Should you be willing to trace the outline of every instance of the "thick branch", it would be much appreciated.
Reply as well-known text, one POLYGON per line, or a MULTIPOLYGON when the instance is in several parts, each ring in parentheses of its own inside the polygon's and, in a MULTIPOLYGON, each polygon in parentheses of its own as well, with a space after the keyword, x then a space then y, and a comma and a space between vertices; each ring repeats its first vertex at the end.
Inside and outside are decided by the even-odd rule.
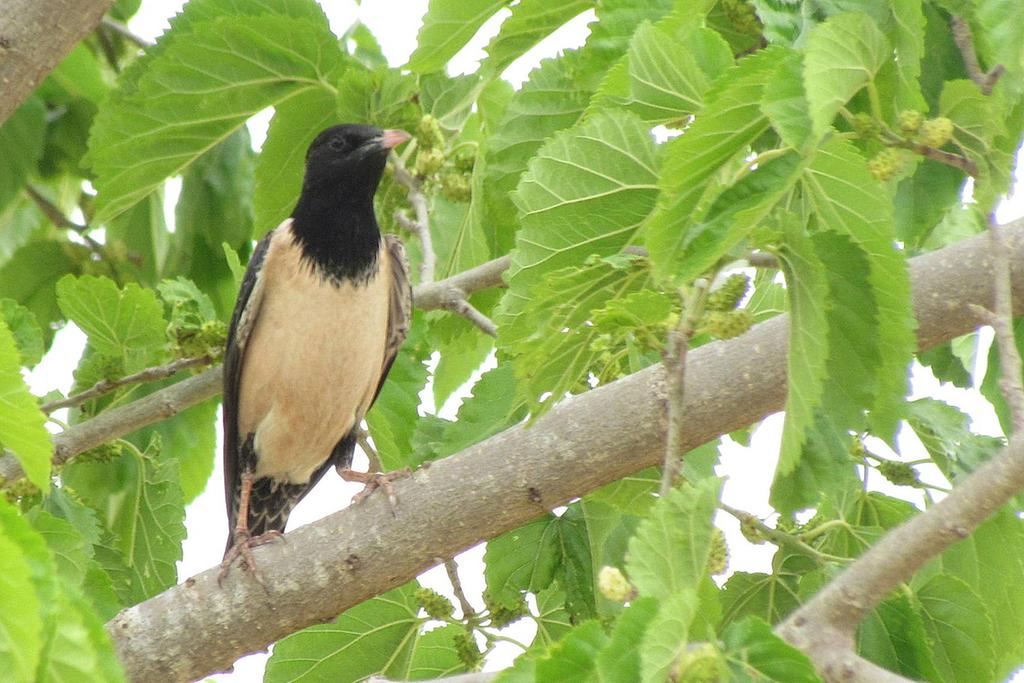
POLYGON ((113 4, 113 0, 5 0, 0 19, 0 125, 12 114, 55 66, 88 34, 99 24, 103 15, 113 4))
MULTIPOLYGON (((438 561, 520 525, 555 506, 662 460, 667 421, 665 417, 666 378, 659 365, 564 401, 528 428, 519 425, 418 472, 396 485, 401 504, 392 516, 382 495, 286 534, 288 543, 274 543, 254 550, 269 587, 265 592, 246 572, 233 572, 220 590, 215 567, 145 602, 123 611, 107 627, 132 680, 190 680, 227 668, 239 656, 262 649, 287 634, 311 624, 329 621, 351 606, 408 581, 438 561)), ((738 339, 705 345, 689 353, 686 405, 688 420, 683 446, 689 448, 753 422, 784 406, 787 318, 781 316, 758 325, 738 339)), ((992 305, 988 236, 981 236, 912 260, 919 347, 925 349, 971 330, 980 322, 969 304, 992 305)), ((1015 273, 1015 302, 1024 298, 1024 220, 1004 233, 1015 273)), ((902 562, 912 539, 900 541, 895 561, 902 562)), ((869 567, 890 559, 871 550, 869 567)), ((998 507, 1001 493, 993 493, 987 509, 998 507)), ((886 581, 875 582, 870 590, 887 592, 886 581)), ((960 526, 938 533, 960 537, 960 526)), ((935 525, 931 511, 918 517, 935 525)), ((940 528, 951 517, 939 512, 940 528)))

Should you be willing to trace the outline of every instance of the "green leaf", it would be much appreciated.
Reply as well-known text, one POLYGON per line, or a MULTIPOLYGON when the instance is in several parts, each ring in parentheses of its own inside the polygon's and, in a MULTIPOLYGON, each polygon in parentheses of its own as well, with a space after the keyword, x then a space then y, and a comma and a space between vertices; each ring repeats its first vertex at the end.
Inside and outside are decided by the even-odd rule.
POLYGON ((716 509, 721 481, 715 478, 709 478, 692 485, 687 483, 681 488, 674 489, 656 503, 649 517, 641 523, 629 545, 626 568, 627 573, 641 595, 663 598, 695 586, 705 574, 712 530, 712 518, 716 509))
POLYGON ((371 121, 381 128, 406 128, 412 131, 420 120, 421 112, 415 103, 418 97, 416 78, 397 69, 379 69, 372 71, 350 68, 343 75, 338 84, 337 101, 339 119, 343 121, 371 121))
POLYGON ((449 131, 461 131, 472 111, 474 102, 484 86, 484 82, 477 73, 451 77, 441 72, 423 75, 419 80, 419 102, 424 114, 429 114, 435 117, 443 128, 449 131))
POLYGON ((52 450, 50 435, 45 426, 46 418, 39 409, 36 397, 31 394, 21 374, 21 359, 12 333, 4 320, 0 320, 0 443, 12 451, 31 482, 41 489, 48 491, 52 450))
POLYGON ((248 131, 245 127, 238 129, 193 162, 183 176, 180 198, 175 208, 176 231, 183 231, 198 236, 213 251, 224 242, 235 246, 247 243, 253 236, 253 190, 254 156, 248 131))
POLYGON ((715 32, 688 22, 683 24, 674 18, 654 25, 642 23, 633 36, 625 59, 626 66, 616 66, 613 70, 625 69, 625 79, 621 75, 611 76, 605 80, 595 99, 599 106, 624 106, 645 120, 654 123, 678 123, 703 108, 705 94, 711 81, 732 64, 732 54, 724 40, 715 32))
POLYGON ((803 190, 808 197, 819 227, 848 236, 866 255, 869 265, 868 278, 877 310, 877 342, 880 355, 875 374, 874 400, 871 409, 871 424, 877 436, 889 439, 895 431, 907 386, 907 368, 916 348, 915 327, 910 294, 910 284, 905 252, 896 248, 891 203, 875 189, 863 160, 850 143, 835 137, 820 148, 807 168, 803 181, 803 190))
POLYGON ((996 662, 992 622, 982 601, 964 581, 950 576, 936 575, 917 588, 915 592, 926 631, 932 644, 932 659, 945 680, 967 681, 972 680, 998 680, 995 669, 996 662))
POLYGON ((857 650, 862 656, 878 665, 904 676, 920 680, 942 680, 932 661, 932 645, 926 632, 920 610, 908 594, 897 594, 884 601, 859 624, 857 636, 857 650))
POLYGON ((803 71, 803 62, 799 54, 793 53, 775 72, 770 78, 762 94, 761 106, 775 130, 786 144, 796 149, 801 149, 811 134, 811 121, 808 111, 807 97, 801 75, 803 71))
POLYGON ((598 489, 589 494, 588 499, 609 505, 623 513, 642 516, 646 515, 656 500, 653 494, 657 491, 660 485, 661 476, 658 468, 651 467, 637 472, 598 489))
POLYGON ((482 333, 476 326, 464 319, 449 315, 435 325, 433 331, 440 336, 438 350, 441 355, 433 375, 433 392, 435 409, 439 410, 453 393, 465 384, 488 357, 494 346, 494 342, 492 338, 482 333))
POLYGON ((889 61, 891 53, 889 42, 869 15, 858 13, 847 13, 834 16, 812 29, 808 38, 804 63, 804 78, 814 135, 820 138, 828 131, 837 113, 859 90, 872 81, 881 67, 889 61))
POLYGON ((85 98, 94 104, 99 105, 107 96, 109 87, 104 79, 100 61, 85 43, 80 43, 65 57, 49 75, 48 79, 59 86, 70 95, 85 98))
POLYGON ((696 614, 699 605, 694 585, 677 590, 661 597, 657 613, 649 623, 640 646, 641 664, 641 682, 646 683, 659 683, 668 679, 673 668, 686 648, 689 635, 689 626, 696 614))
POLYGON ((967 80, 954 80, 944 83, 939 103, 940 115, 950 118, 954 125, 953 144, 978 167, 979 175, 976 179, 974 196, 983 214, 991 210, 997 200, 1009 190, 1011 178, 1012 158, 993 142, 1006 132, 1005 119, 1006 115, 1005 107, 1000 107, 992 97, 983 95, 975 82, 967 80))
POLYGON ((311 89, 277 105, 267 133, 267 138, 256 161, 254 203, 256 235, 262 235, 279 225, 291 212, 301 189, 307 147, 321 130, 337 121, 338 114, 336 97, 326 89, 311 89))
POLYGON ((35 366, 41 359, 44 353, 43 334, 37 320, 32 312, 12 299, 0 298, 0 319, 5 321, 12 335, 20 355, 22 365, 26 367, 35 366))
POLYGON ((792 572, 784 565, 771 574, 740 572, 733 573, 727 581, 721 594, 721 602, 723 610, 722 624, 729 624, 735 622, 748 615, 754 615, 771 623, 778 623, 799 606, 801 602, 798 592, 798 585, 802 572, 792 572))
POLYGON ((974 433, 969 428, 971 418, 955 407, 933 399, 923 398, 907 403, 907 422, 924 445, 929 455, 945 477, 954 485, 998 453, 1004 445, 1003 440, 974 433))
POLYGON ((537 628, 537 632, 532 647, 536 647, 540 645, 548 646, 560 640, 573 626, 570 615, 564 610, 565 595, 555 583, 536 594, 537 613, 534 618, 537 628))
POLYGON ((919 81, 922 69, 922 59, 925 55, 925 30, 926 22, 921 1, 917 0, 893 0, 891 7, 892 26, 888 32, 893 44, 898 80, 898 85, 895 95, 894 107, 896 111, 908 110, 925 111, 927 106, 923 97, 919 81))
POLYGON ((102 223, 122 212, 154 190, 166 178, 177 173, 240 127, 251 114, 279 103, 300 92, 315 88, 331 89, 329 74, 339 65, 341 56, 336 39, 322 21, 267 14, 260 16, 224 16, 189 22, 187 29, 178 26, 173 38, 150 60, 133 83, 130 78, 98 114, 90 140, 90 155, 96 175, 98 193, 96 222, 102 223))
POLYGON ((591 620, 575 627, 561 640, 551 645, 546 655, 537 659, 535 683, 561 683, 569 680, 582 682, 595 680, 595 660, 598 653, 608 640, 599 622, 591 620))
POLYGON ((566 593, 565 607, 575 622, 596 617, 594 577, 592 557, 586 518, 580 503, 576 502, 570 505, 554 524, 557 534, 557 539, 561 560, 558 576, 559 583, 566 593))
POLYGON ((358 19, 342 35, 340 40, 343 45, 347 46, 351 55, 364 66, 372 69, 387 66, 387 60, 377 39, 369 28, 358 19))
POLYGON ((620 613, 611 632, 609 642, 597 655, 597 667, 601 683, 634 683, 641 679, 641 644, 648 627, 655 618, 659 609, 659 601, 651 597, 642 597, 630 602, 629 606, 620 613))
POLYGON ((0 160, 0 212, 4 209, 20 192, 42 156, 46 127, 44 103, 38 96, 31 96, 0 126, 0 149, 5 150, 0 160))
POLYGON ((416 439, 418 446, 417 461, 440 458, 462 450, 491 436, 522 420, 525 415, 525 407, 517 397, 515 376, 511 364, 501 364, 482 375, 473 387, 473 394, 464 400, 460 407, 455 421, 440 420, 440 430, 438 434, 428 438, 426 432, 428 422, 424 421, 417 428, 416 439))
POLYGON ((539 414, 563 398, 566 392, 588 390, 589 371, 601 354, 592 344, 607 330, 592 323, 598 312, 617 299, 625 300, 632 294, 643 291, 651 276, 643 259, 628 255, 618 255, 605 258, 585 260, 582 266, 570 266, 547 274, 541 282, 532 286, 531 296, 517 316, 504 323, 499 338, 499 347, 515 356, 515 370, 519 380, 520 397, 528 403, 535 414, 539 414))
POLYGON ((410 643, 404 645, 400 657, 384 672, 389 676, 399 680, 408 681, 440 678, 468 670, 466 664, 460 659, 456 645, 456 637, 466 632, 462 626, 451 624, 424 633, 416 632, 410 643))
POLYGON ((55 293, 55 284, 65 274, 77 272, 88 256, 87 248, 62 243, 56 240, 45 239, 30 242, 16 251, 11 259, 0 268, 0 292, 29 309, 35 316, 43 331, 46 344, 52 337, 51 324, 62 318, 55 293))
POLYGON ((732 160, 746 154, 747 146, 767 130, 769 122, 758 103, 772 74, 787 57, 787 51, 770 47, 740 61, 731 69, 721 76, 705 98, 706 104, 684 134, 673 139, 666 146, 660 176, 661 197, 656 210, 648 222, 645 239, 656 273, 663 277, 672 277, 687 248, 687 227, 703 217, 697 206, 718 172, 732 160))
POLYGON ((632 239, 653 205, 657 194, 654 146, 646 126, 634 117, 615 112, 601 112, 575 128, 558 134, 543 147, 533 159, 516 192, 515 199, 521 213, 522 228, 517 237, 517 244, 507 276, 509 290, 503 299, 499 325, 508 325, 521 313, 530 299, 532 287, 555 268, 580 265, 590 254, 610 255, 616 253, 632 239))
POLYGON ((159 439, 154 437, 143 454, 133 447, 123 449, 121 457, 108 461, 80 462, 76 460, 66 465, 62 475, 62 482, 99 513, 103 526, 111 532, 109 540, 104 542, 106 552, 120 558, 126 569, 127 589, 136 602, 156 594, 175 584, 177 576, 175 563, 181 559, 181 543, 185 536, 183 499, 179 483, 177 462, 166 454, 159 456, 159 439))
POLYGON ((369 430, 385 470, 393 470, 409 465, 412 453, 412 439, 418 417, 419 395, 427 380, 427 368, 416 356, 412 348, 411 340, 407 340, 405 347, 398 353, 374 405, 366 417, 369 430))
POLYGON ((405 67, 418 73, 428 73, 441 70, 458 51, 465 46, 487 20, 506 4, 505 0, 430 0, 422 25, 417 36, 417 46, 405 67))
POLYGON ((36 531, 45 541, 55 560, 57 573, 64 583, 76 587, 82 585, 93 554, 92 546, 70 522, 60 518, 40 508, 33 508, 25 517, 36 531))
POLYGON ((18 518, 17 512, 4 500, 0 500, 0 528, 5 532, 0 535, 0 601, 5 606, 0 612, 0 679, 12 681, 30 681, 34 679, 34 675, 43 647, 43 608, 33 580, 33 572, 29 551, 19 544, 19 537, 9 534, 10 525, 23 525, 27 532, 27 524, 18 518))
POLYGON ((591 8, 596 4, 595 0, 522 0, 510 8, 512 13, 502 24, 498 33, 485 48, 488 56, 480 65, 480 72, 489 75, 498 76, 513 62, 558 28, 574 17, 591 8))
POLYGON ((96 616, 88 602, 69 586, 62 586, 57 607, 60 617, 54 620, 54 628, 50 634, 36 680, 47 683, 71 683, 75 681, 101 681, 112 683, 125 680, 124 673, 118 660, 109 636, 102 621, 96 616))
POLYGON ((790 645, 773 633, 770 624, 755 616, 748 616, 741 621, 731 624, 722 635, 726 650, 725 654, 732 674, 732 680, 739 682, 821 683, 814 666, 805 654, 790 645))
POLYGON ((269 683, 295 681, 308 676, 343 683, 359 681, 373 674, 389 671, 393 661, 400 661, 403 657, 399 650, 409 647, 422 621, 418 616, 419 608, 414 596, 418 583, 413 582, 362 603, 343 613, 335 622, 311 627, 286 637, 277 643, 267 665, 263 680, 269 683))
POLYGON ((166 343, 166 322, 163 317, 163 308, 154 292, 129 282, 121 291, 113 281, 104 277, 88 276, 78 277, 66 276, 57 283, 58 302, 65 316, 76 323, 89 337, 90 344, 97 352, 123 359, 129 372, 141 369, 166 343))
POLYGON ((1019 637, 1024 627, 1024 596, 1018 588, 1024 583, 1024 523, 1011 511, 1004 509, 980 526, 966 539, 955 544, 941 556, 934 566, 944 573, 966 582, 980 598, 993 624, 996 679, 1002 680, 1018 667, 1024 656, 1024 645, 1019 637))
POLYGON ((548 587, 553 579, 560 557, 558 530, 555 523, 557 518, 549 513, 515 530, 506 533, 488 542, 484 558, 485 568, 484 575, 489 593, 492 599, 510 608, 514 607, 519 603, 522 591, 538 592, 548 587))
MULTIPOLYGON (((787 214, 783 221, 785 233, 785 247, 779 255, 786 276, 790 313, 789 353, 787 364, 788 391, 780 457, 775 476, 777 481, 797 470, 802 446, 807 432, 813 424, 816 410, 820 404, 829 350, 827 310, 828 284, 824 267, 814 248, 812 240, 805 235, 795 216, 787 214)), ((773 496, 777 489, 773 485, 773 496)))
POLYGON ((513 244, 515 231, 519 227, 516 217, 517 210, 510 196, 516 187, 529 159, 533 157, 543 142, 556 132, 570 127, 581 118, 591 93, 578 82, 576 72, 582 62, 579 51, 570 51, 559 58, 543 60, 538 68, 532 71, 521 89, 515 92, 504 111, 500 124, 487 142, 486 171, 485 185, 487 200, 487 238, 493 254, 506 254, 513 244))

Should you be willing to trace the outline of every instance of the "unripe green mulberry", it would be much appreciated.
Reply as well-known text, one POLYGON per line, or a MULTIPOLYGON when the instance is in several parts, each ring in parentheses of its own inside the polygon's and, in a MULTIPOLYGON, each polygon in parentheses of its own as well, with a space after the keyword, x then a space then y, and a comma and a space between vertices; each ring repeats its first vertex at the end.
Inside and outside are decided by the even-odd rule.
POLYGON ((612 566, 603 566, 599 572, 598 577, 598 588, 600 593, 609 600, 616 602, 626 602, 634 595, 634 589, 620 569, 612 566))
POLYGON ((525 601, 525 596, 520 594, 518 603, 513 607, 510 608, 503 604, 494 600, 489 591, 484 591, 483 596, 484 604, 490 616, 490 626, 497 628, 502 628, 514 622, 528 614, 528 608, 525 601))
POLYGON ((873 158, 867 162, 867 166, 870 173, 878 180, 883 182, 891 178, 901 171, 905 163, 905 157, 901 150, 892 148, 888 148, 881 151, 873 158))
POLYGON ((476 669, 483 659, 483 655, 479 650, 472 632, 463 630, 454 635, 453 639, 455 648, 459 659, 471 669, 476 669))
POLYGON ((744 274, 738 273, 729 276, 718 288, 709 295, 705 306, 708 311, 728 311, 733 310, 747 293, 749 286, 749 278, 744 274))
POLYGON ((679 660, 672 680, 678 683, 718 683, 729 679, 723 658, 717 647, 710 643, 704 643, 689 646, 679 660))
POLYGON ((425 148, 420 150, 416 157, 414 172, 418 177, 426 177, 438 171, 443 165, 445 160, 445 156, 442 150, 437 148, 425 148))
POLYGON ((709 311, 705 317, 705 327, 711 334, 720 339, 730 339, 738 336, 749 330, 753 321, 753 314, 748 309, 738 309, 729 311, 709 311))
POLYGON ((894 484, 912 486, 918 484, 918 472, 910 465, 902 462, 886 460, 881 462, 878 466, 878 471, 889 481, 894 484))
POLYGON ((945 145, 952 137, 954 130, 953 122, 948 118, 942 117, 925 120, 920 127, 919 135, 919 139, 922 144, 934 148, 939 148, 945 145))
POLYGON ((425 587, 417 590, 414 594, 415 599, 424 610, 430 618, 440 620, 444 620, 451 617, 454 609, 452 604, 449 599, 433 590, 425 587))
POLYGON ((436 118, 429 114, 422 117, 417 129, 417 137, 421 147, 429 149, 434 148, 443 149, 445 145, 444 135, 439 122, 436 118))
POLYGON ((917 133, 924 119, 923 114, 915 110, 905 110, 900 112, 898 121, 900 129, 906 136, 912 136, 917 133))
POLYGON ((708 574, 717 575, 724 573, 727 569, 729 556, 728 548, 724 534, 719 528, 713 527, 707 565, 708 574))
POLYGON ((765 544, 766 540, 759 529, 751 521, 743 520, 740 525, 740 530, 745 539, 752 544, 757 545, 765 544))
POLYGON ((455 173, 448 173, 442 179, 442 192, 446 199, 456 203, 468 202, 471 198, 472 193, 471 188, 470 179, 463 174, 455 173))
POLYGON ((871 115, 863 112, 855 115, 853 123, 854 129, 858 136, 864 139, 875 139, 879 134, 881 129, 877 120, 871 115))

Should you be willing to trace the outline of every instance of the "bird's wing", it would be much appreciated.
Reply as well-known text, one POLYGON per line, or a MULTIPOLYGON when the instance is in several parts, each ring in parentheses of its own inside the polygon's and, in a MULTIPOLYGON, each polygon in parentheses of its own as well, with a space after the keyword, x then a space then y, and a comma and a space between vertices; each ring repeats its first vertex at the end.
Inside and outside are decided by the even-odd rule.
POLYGON ((246 346, 259 312, 263 294, 263 284, 260 273, 272 237, 276 231, 271 231, 258 244, 250 260, 241 285, 239 294, 230 324, 223 366, 223 393, 222 406, 224 430, 224 454, 223 458, 225 491, 229 522, 229 538, 235 527, 235 511, 233 502, 241 484, 240 441, 238 427, 239 398, 243 363, 246 346))
POLYGON ((411 321, 412 291, 409 279, 408 264, 403 243, 398 237, 388 234, 384 236, 387 257, 391 260, 389 270, 391 278, 390 288, 387 339, 381 375, 374 397, 374 402, 380 392, 398 352, 408 333, 411 321))

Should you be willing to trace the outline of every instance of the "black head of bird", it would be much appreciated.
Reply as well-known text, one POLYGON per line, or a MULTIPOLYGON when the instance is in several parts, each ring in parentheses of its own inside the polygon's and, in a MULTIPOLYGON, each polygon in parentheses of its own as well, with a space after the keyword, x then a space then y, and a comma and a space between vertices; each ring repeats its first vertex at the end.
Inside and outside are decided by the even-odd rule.
POLYGON ((389 151, 394 147, 409 139, 409 134, 401 130, 382 130, 373 126, 354 124, 344 124, 331 127, 321 132, 310 145, 307 152, 303 192, 325 192, 337 197, 358 200, 372 197, 382 176, 389 151))

